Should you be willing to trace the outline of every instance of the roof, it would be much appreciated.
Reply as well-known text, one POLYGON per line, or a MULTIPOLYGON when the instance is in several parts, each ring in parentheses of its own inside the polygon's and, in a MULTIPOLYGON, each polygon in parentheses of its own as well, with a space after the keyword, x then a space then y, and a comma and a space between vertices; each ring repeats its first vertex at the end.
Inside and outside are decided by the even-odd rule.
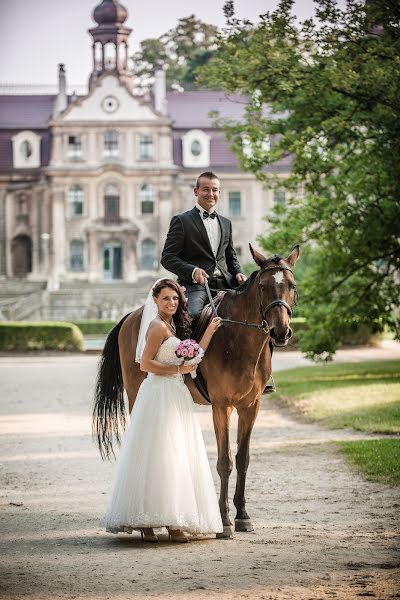
POLYGON ((16 129, 20 130, 29 129, 40 129, 48 127, 48 122, 52 114, 55 95, 0 95, 0 129, 16 129))
POLYGON ((236 94, 229 95, 219 91, 209 91, 197 90, 199 91, 175 92, 167 92, 168 111, 173 123, 173 128, 197 128, 201 129, 213 127, 213 121, 208 114, 212 111, 216 112, 220 117, 231 118, 239 120, 243 118, 246 105, 246 97, 236 94))

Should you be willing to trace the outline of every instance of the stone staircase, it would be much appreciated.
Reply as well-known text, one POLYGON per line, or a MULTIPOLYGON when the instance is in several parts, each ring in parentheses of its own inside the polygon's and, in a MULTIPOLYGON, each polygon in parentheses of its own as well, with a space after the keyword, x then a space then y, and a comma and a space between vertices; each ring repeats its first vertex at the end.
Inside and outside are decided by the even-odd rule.
POLYGON ((144 278, 135 283, 120 282, 100 283, 76 282, 63 282, 59 290, 49 293, 46 305, 42 311, 43 317, 47 320, 107 319, 116 320, 140 306, 145 300, 155 278, 144 278))
POLYGON ((41 318, 41 309, 45 300, 46 292, 46 281, 4 280, 0 282, 0 320, 37 320, 41 318))

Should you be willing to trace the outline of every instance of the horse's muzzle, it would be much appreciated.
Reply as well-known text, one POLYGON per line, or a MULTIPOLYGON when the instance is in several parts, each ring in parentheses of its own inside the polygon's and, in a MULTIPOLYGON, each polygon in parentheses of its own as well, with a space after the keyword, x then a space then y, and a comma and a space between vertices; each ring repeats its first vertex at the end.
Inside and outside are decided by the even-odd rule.
POLYGON ((283 347, 287 345, 290 338, 292 337, 293 333, 292 329, 289 327, 272 327, 270 330, 271 339, 274 345, 278 347, 283 347))

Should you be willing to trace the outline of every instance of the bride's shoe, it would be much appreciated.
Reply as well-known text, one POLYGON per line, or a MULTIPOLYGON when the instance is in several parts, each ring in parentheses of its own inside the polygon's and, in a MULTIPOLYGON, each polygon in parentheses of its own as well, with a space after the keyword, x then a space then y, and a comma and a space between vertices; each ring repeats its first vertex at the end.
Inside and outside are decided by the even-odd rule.
POLYGON ((157 542, 159 541, 157 536, 152 528, 143 528, 140 530, 141 534, 142 541, 149 542, 157 542))
POLYGON ((185 534, 185 533, 178 529, 174 529, 167 527, 168 532, 169 536, 169 540, 173 542, 183 543, 187 543, 189 541, 185 534))

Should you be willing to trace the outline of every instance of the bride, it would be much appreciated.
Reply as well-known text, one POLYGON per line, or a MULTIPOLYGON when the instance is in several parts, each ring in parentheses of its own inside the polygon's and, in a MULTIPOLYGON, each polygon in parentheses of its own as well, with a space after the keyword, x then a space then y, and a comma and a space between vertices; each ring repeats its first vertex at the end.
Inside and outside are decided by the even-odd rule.
MULTIPOLYGON (((140 529, 144 541, 155 542, 159 541, 153 528, 167 527, 170 539, 177 542, 188 542, 185 532, 193 534, 207 534, 221 532, 223 528, 211 473, 200 428, 194 412, 193 400, 182 376, 198 366, 182 364, 183 359, 176 357, 175 350, 181 338, 188 337, 190 330, 190 318, 185 308, 185 298, 182 288, 172 279, 161 279, 155 283, 146 302, 139 334, 136 360, 140 360, 140 369, 148 373, 139 390, 131 415, 130 422, 121 447, 112 494, 105 516, 106 531, 113 533, 124 532, 131 533, 133 529, 140 529)), ((206 350, 215 332, 221 325, 221 319, 217 317, 212 320, 199 345, 206 350)))

